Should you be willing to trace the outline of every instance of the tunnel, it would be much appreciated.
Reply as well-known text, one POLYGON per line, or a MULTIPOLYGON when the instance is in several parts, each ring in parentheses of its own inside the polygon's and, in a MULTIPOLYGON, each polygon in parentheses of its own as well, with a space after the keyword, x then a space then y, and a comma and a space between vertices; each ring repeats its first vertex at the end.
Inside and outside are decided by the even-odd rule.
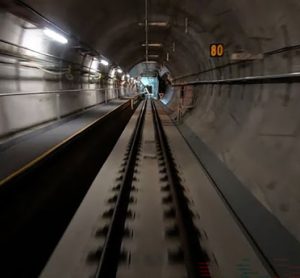
POLYGON ((299 0, 146 0, 142 1, 100 0, 0 0, 0 277, 213 277, 222 278, 249 277, 300 278, 300 145, 299 141, 300 117, 299 106, 300 57, 299 0))

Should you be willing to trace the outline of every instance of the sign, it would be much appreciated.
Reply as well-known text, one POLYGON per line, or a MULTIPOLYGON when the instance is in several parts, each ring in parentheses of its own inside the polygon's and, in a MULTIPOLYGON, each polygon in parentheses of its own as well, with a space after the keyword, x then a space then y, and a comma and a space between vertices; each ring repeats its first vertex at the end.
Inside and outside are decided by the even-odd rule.
POLYGON ((210 55, 212 58, 216 58, 223 57, 225 52, 224 45, 219 43, 217 44, 211 44, 210 47, 210 55))

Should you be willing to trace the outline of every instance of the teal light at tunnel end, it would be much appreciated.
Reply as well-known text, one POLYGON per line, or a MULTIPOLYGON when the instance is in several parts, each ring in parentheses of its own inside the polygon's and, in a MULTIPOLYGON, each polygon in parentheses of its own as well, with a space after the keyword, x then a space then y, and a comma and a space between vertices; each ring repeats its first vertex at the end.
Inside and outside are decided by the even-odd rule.
POLYGON ((152 95, 153 93, 152 97, 156 99, 158 98, 158 86, 159 86, 157 77, 143 77, 142 76, 141 81, 143 84, 143 85, 148 86, 152 86, 152 95))

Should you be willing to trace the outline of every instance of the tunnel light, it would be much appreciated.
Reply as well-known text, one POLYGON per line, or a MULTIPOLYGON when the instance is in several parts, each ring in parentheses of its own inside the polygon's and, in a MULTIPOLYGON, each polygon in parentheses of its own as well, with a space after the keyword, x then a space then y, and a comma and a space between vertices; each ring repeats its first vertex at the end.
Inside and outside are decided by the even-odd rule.
POLYGON ((46 35, 53 40, 54 40, 62 44, 67 44, 68 42, 67 38, 66 38, 62 35, 54 31, 47 28, 46 28, 43 30, 45 35, 46 35))
POLYGON ((24 50, 24 54, 28 55, 29 56, 37 57, 39 56, 39 52, 43 52, 45 49, 45 44, 43 43, 45 38, 44 34, 43 33, 40 29, 26 29, 24 32, 22 43, 21 43, 23 47, 27 48, 28 49, 24 50))
POLYGON ((91 70, 92 72, 96 72, 98 69, 99 61, 96 59, 95 58, 92 62, 91 66, 91 70))
POLYGON ((149 64, 157 64, 157 61, 145 61, 142 63, 149 64))
POLYGON ((149 55, 148 54, 148 58, 159 58, 159 55, 153 54, 149 55))
POLYGON ((110 75, 112 77, 116 76, 115 75, 116 70, 114 69, 112 69, 110 75))
POLYGON ((105 66, 108 66, 109 64, 109 62, 107 60, 101 59, 100 63, 105 66))
POLYGON ((125 77, 130 78, 130 75, 128 74, 125 75, 127 76, 125 77))
POLYGON ((258 60, 262 60, 264 58, 264 54, 261 53, 257 54, 245 52, 238 52, 236 53, 232 53, 231 56, 231 60, 234 61, 245 61, 258 60))
MULTIPOLYGON (((148 47, 162 47, 163 46, 162 43, 150 43, 149 42, 148 47)), ((143 47, 147 46, 145 45, 147 44, 142 44, 143 47)))
POLYGON ((118 70, 117 68, 117 72, 120 74, 123 73, 123 70, 119 68, 118 70))
MULTIPOLYGON (((150 27, 168 27, 169 23, 167 22, 160 21, 162 22, 156 21, 158 22, 149 22, 148 25, 150 27)), ((139 22, 138 25, 141 26, 145 26, 145 23, 143 22, 139 22)))

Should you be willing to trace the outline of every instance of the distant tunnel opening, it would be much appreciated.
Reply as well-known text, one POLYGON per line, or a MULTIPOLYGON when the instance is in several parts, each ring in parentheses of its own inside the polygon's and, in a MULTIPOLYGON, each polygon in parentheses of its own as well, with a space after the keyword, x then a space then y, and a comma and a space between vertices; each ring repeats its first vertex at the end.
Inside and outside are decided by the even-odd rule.
POLYGON ((130 71, 130 75, 138 80, 139 92, 142 94, 147 93, 145 94, 150 94, 152 98, 157 99, 164 99, 166 95, 173 91, 171 84, 170 77, 171 75, 169 69, 165 66, 162 65, 157 62, 152 61, 150 62, 143 62, 139 63, 133 67, 130 71))
POLYGON ((140 81, 144 88, 147 89, 147 93, 151 95, 152 98, 157 98, 158 96, 158 89, 159 85, 158 78, 156 77, 146 76, 142 76, 144 77, 141 77, 140 81))

